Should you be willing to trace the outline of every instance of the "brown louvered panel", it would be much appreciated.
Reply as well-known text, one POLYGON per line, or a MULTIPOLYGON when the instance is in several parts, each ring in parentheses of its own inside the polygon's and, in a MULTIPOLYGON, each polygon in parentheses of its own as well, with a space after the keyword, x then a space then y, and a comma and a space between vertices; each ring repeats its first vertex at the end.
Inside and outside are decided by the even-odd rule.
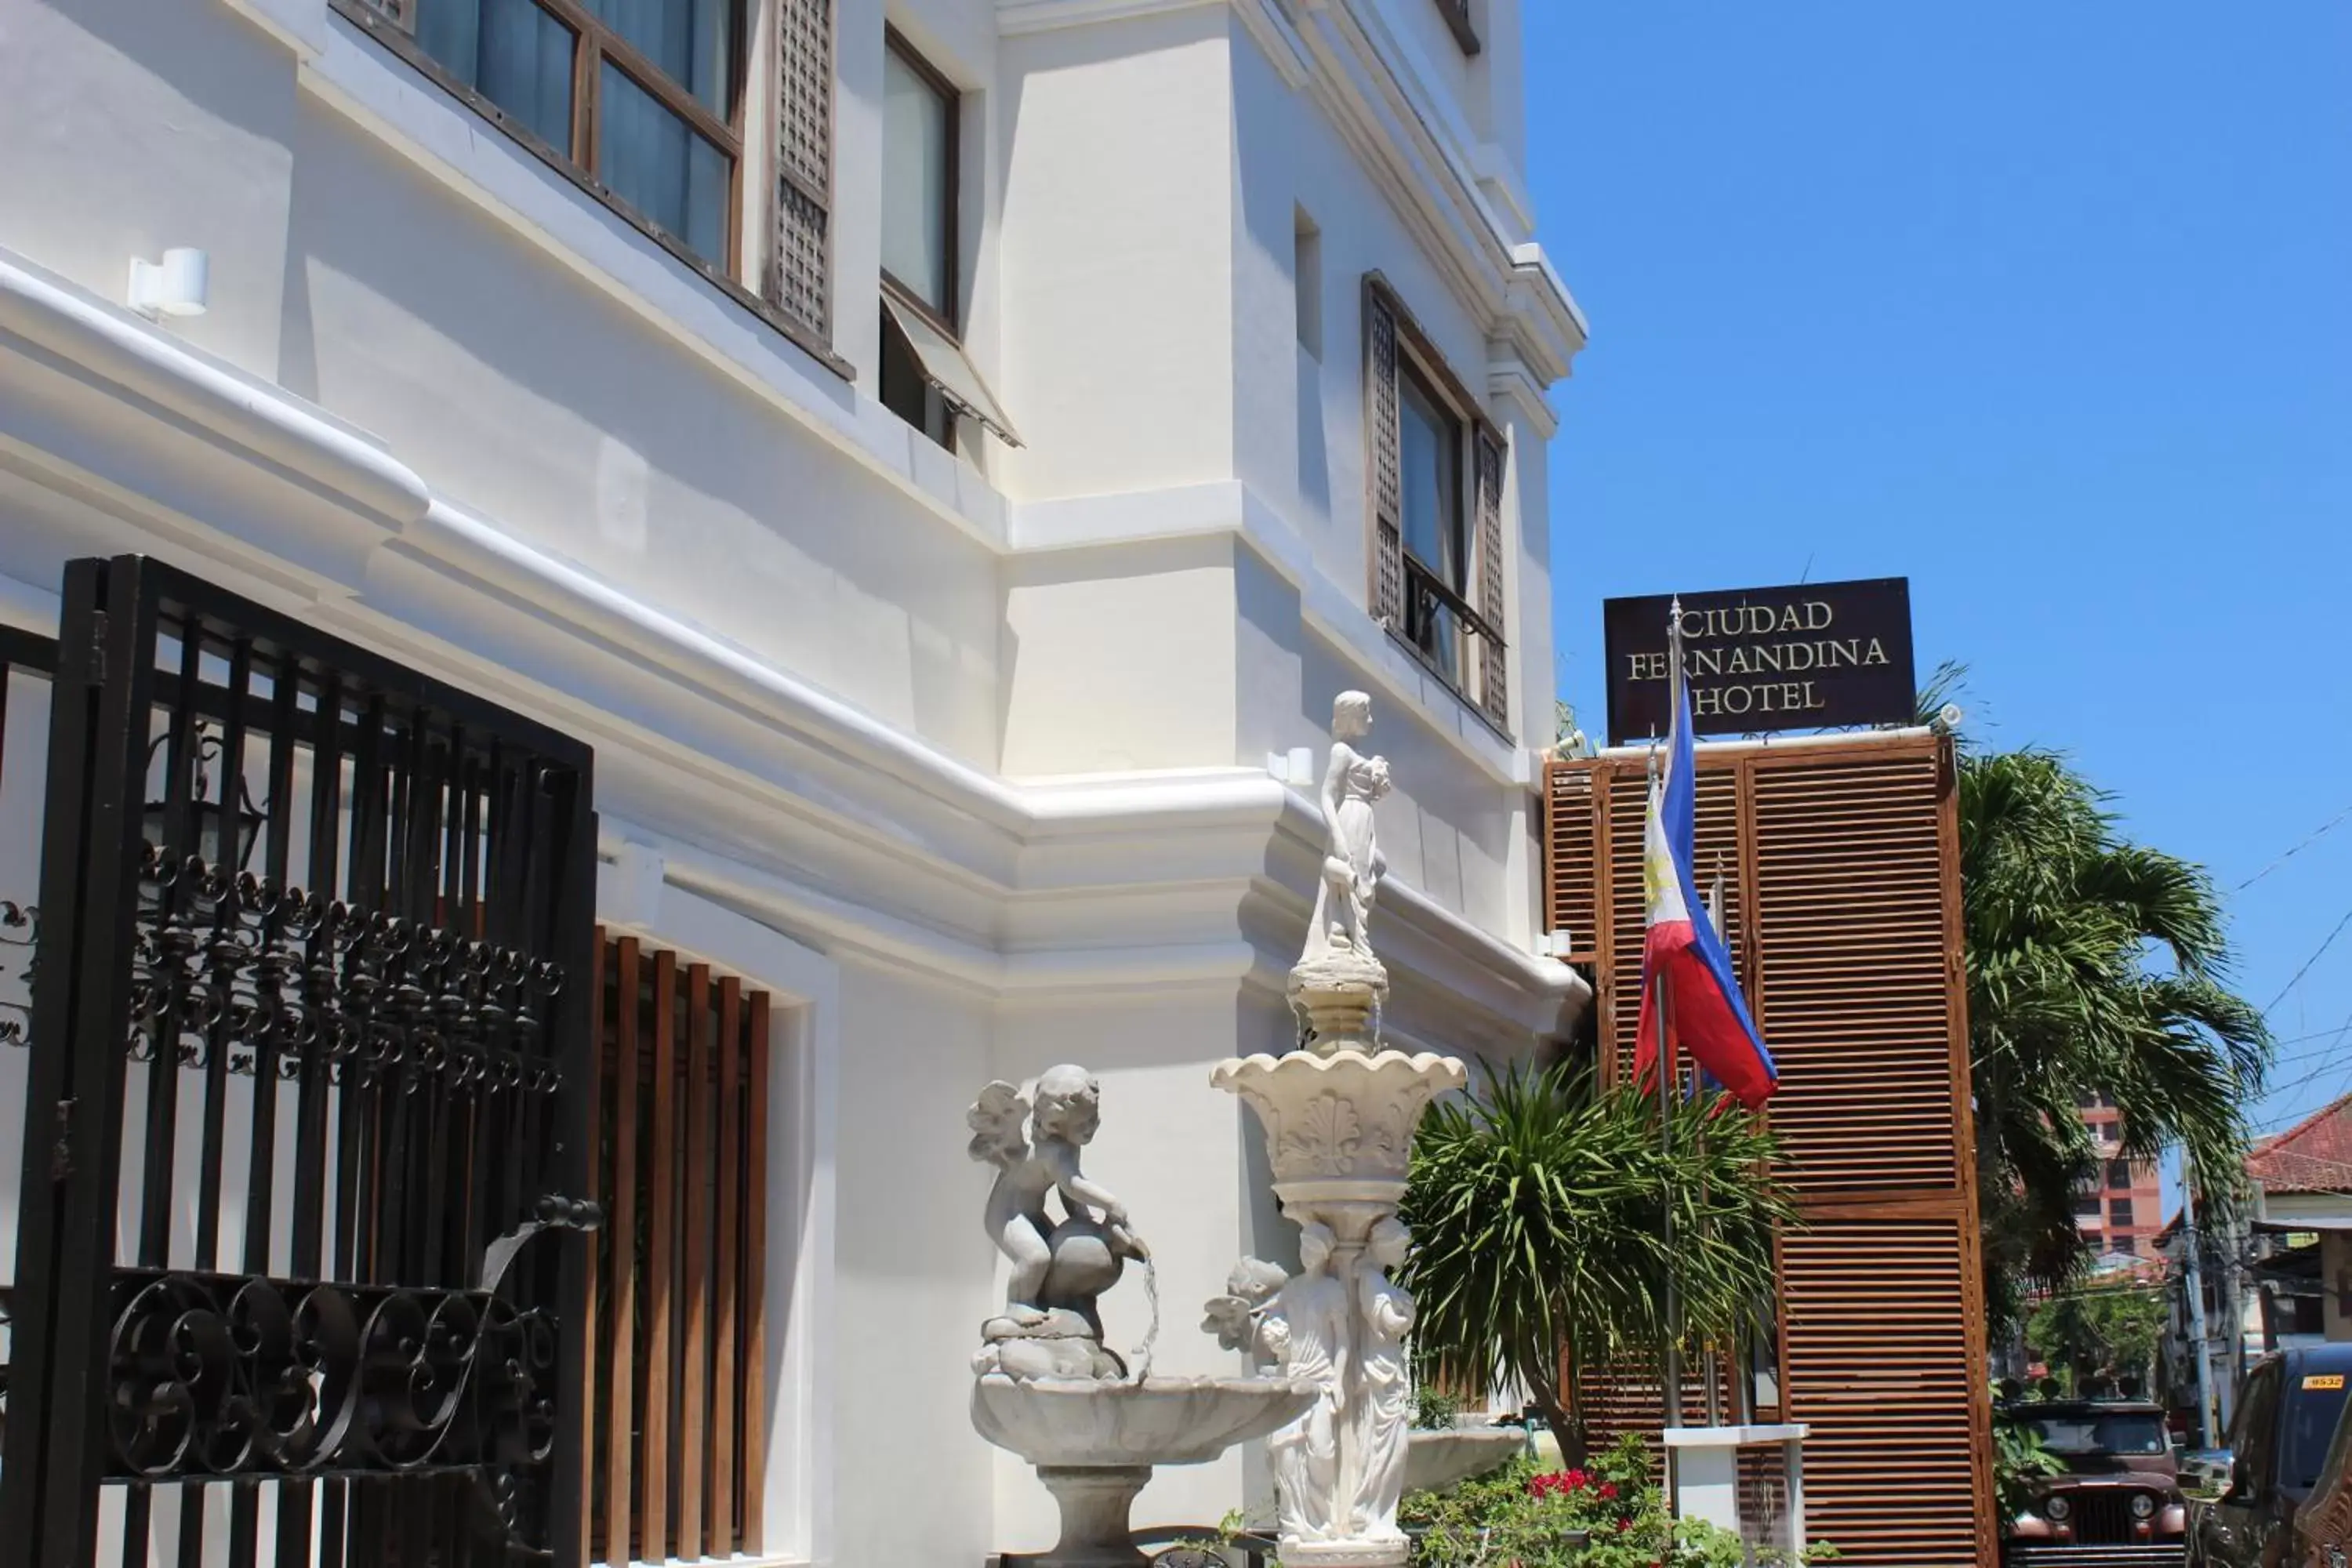
MULTIPOLYGON (((1482 426, 1476 433, 1475 470, 1479 598, 1478 612, 1499 633, 1509 626, 1506 599, 1502 509, 1505 448, 1495 432, 1482 426)), ((1499 639, 1481 637, 1478 640, 1481 658, 1479 696, 1482 710, 1499 728, 1508 731, 1510 721, 1507 649, 1499 639)))
POLYGON ((1402 539, 1402 499, 1398 316, 1394 303, 1375 279, 1366 279, 1365 311, 1368 500, 1374 525, 1370 597, 1371 617, 1391 629, 1402 631, 1405 624, 1402 539))
POLYGON ((1588 769, 1554 768, 1548 775, 1546 813, 1548 909, 1547 930, 1568 931, 1571 942, 1570 963, 1591 963, 1599 957, 1599 933, 1597 929, 1595 779, 1588 769))
POLYGON ((1980 1520, 1976 1500, 1987 1494, 1983 1356, 1976 1318, 1969 1205, 1956 1193, 1940 1214, 1916 1211, 1880 1217, 1817 1218, 1806 1230, 1783 1239, 1781 1266, 1786 1349, 1785 1394, 1789 1418, 1811 1426, 1804 1455, 1809 1525, 1814 1538, 1833 1542, 1846 1563, 1891 1568, 1970 1568, 1990 1558, 1989 1525, 1980 1520))
POLYGON ((1949 1048, 1951 1008, 1939 834, 1940 796, 1936 754, 1924 751, 1902 756, 1851 758, 1822 754, 1753 766, 1759 939, 1769 954, 1758 1019, 1784 1076, 1772 1112, 1793 1183, 1809 1195, 1895 1187, 1956 1187, 1960 1176, 1961 1140, 1949 1048))
MULTIPOLYGON (((1782 1352, 1785 1418, 1810 1424, 1804 1483, 1811 1531, 1862 1564, 1989 1565, 1994 1561, 1971 1152, 1968 1140, 1955 828, 1943 742, 1924 736, 1700 752, 1697 879, 1704 889, 1725 858, 1727 945, 1783 1078, 1770 1114, 1788 1156, 1783 1173, 1809 1213, 1810 1229, 1782 1241, 1782 1352)), ((1630 1067, 1638 1007, 1643 915, 1640 854, 1647 787, 1638 756, 1553 764, 1553 801, 1590 799, 1591 847, 1573 815, 1556 810, 1548 836, 1549 920, 1591 919, 1604 1066, 1621 1075, 1630 1067)), ((1580 1389, 1596 1430, 1654 1426, 1660 1417, 1654 1382, 1622 1372, 1587 1377, 1580 1389)))

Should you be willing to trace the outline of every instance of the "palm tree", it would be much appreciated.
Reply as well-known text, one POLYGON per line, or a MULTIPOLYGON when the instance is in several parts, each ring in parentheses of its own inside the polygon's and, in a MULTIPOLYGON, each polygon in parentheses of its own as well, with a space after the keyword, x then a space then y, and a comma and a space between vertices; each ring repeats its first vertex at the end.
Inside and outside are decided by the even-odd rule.
POLYGON ((1663 1195, 1675 1194, 1676 1240, 1673 1255, 1685 1345, 1730 1342, 1772 1290, 1775 1228, 1794 1223, 1794 1207, 1769 1174, 1777 1147, 1761 1121, 1721 1100, 1685 1102, 1675 1111, 1671 1156, 1662 1148, 1656 1100, 1631 1087, 1599 1089, 1590 1073, 1563 1065, 1538 1071, 1507 1070, 1428 1112, 1414 1145, 1411 1185, 1402 1212, 1418 1244, 1406 1282, 1419 1299, 1413 1347, 1423 1368, 1451 1382, 1523 1387, 1572 1463, 1580 1460, 1584 1436, 1572 1388, 1563 1386, 1561 1368, 1657 1363, 1667 1338, 1663 1195))
POLYGON ((2105 797, 2049 751, 1961 753, 1958 786, 1972 1080, 1988 1303, 1999 1321, 2014 1321, 2021 1285, 2058 1286, 2080 1268, 2084 1248, 2074 1217, 2075 1192, 2095 1176, 2095 1153, 2078 1110, 2086 1097, 2104 1093, 2119 1110, 2124 1156, 2152 1161, 2177 1144, 2200 1191, 2223 1202, 2242 1186, 2247 1103, 2261 1091, 2272 1041, 2259 1012, 2228 988, 2229 955, 2219 894, 2203 868, 2120 837, 2105 797))

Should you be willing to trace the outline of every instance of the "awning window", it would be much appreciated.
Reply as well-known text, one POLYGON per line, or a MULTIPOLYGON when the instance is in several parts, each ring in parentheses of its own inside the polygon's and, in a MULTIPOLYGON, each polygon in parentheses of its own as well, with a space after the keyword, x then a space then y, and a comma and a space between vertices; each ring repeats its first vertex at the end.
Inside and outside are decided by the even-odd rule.
POLYGON ((986 385, 961 346, 934 326, 925 315, 884 290, 883 305, 890 323, 902 334, 925 380, 958 412, 980 422, 1012 447, 1023 445, 1000 405, 986 385))

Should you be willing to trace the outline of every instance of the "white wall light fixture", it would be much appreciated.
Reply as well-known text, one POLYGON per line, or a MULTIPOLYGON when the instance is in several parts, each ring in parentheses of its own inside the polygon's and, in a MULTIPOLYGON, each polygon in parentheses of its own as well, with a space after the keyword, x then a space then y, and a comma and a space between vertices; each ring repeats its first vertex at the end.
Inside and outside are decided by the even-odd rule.
POLYGON ((184 247, 166 249, 158 264, 134 258, 131 263, 128 303, 135 310, 152 319, 162 316, 188 317, 205 314, 208 304, 208 254, 202 249, 184 247))

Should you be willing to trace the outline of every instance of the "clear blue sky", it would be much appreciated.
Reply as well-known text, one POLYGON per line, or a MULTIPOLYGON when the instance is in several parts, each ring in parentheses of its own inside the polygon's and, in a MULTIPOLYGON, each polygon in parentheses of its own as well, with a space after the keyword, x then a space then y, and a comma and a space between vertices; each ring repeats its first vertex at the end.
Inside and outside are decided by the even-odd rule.
MULTIPOLYGON (((1552 452, 1553 542, 1562 689, 1593 734, 1603 730, 1600 600, 1616 595, 1895 574, 1910 577, 1920 669, 1951 658, 1970 664, 1969 730, 1992 744, 2058 746, 2114 795, 2133 837, 2201 862, 2231 890, 2352 804, 2352 5, 2338 0, 2208 1, 1523 0, 1528 26, 1531 181, 1544 241, 1591 321, 1591 343, 1554 398, 1564 423, 1552 452)), ((2352 818, 2231 900, 2242 991, 2268 1005, 2352 907, 2352 818)), ((2276 1005, 2280 1089, 2256 1114, 2269 1125, 2352 1089, 2352 928, 2276 1005)))

